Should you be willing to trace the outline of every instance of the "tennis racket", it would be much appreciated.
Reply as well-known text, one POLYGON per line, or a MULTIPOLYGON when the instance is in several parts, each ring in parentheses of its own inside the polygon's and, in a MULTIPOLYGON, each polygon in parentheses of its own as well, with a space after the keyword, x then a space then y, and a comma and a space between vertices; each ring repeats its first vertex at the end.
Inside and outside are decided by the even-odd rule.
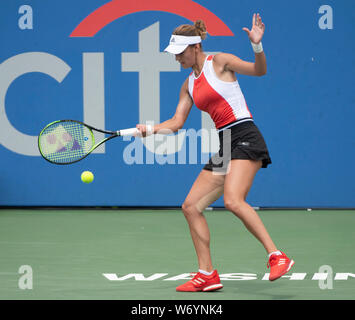
POLYGON ((94 150, 99 146, 107 141, 119 136, 134 136, 139 135, 140 131, 136 128, 125 129, 117 131, 109 131, 98 129, 76 120, 58 120, 49 124, 43 128, 38 137, 38 148, 43 158, 52 163, 62 165, 75 163, 85 158, 94 150), (95 141, 93 130, 110 135, 96 144, 95 141))

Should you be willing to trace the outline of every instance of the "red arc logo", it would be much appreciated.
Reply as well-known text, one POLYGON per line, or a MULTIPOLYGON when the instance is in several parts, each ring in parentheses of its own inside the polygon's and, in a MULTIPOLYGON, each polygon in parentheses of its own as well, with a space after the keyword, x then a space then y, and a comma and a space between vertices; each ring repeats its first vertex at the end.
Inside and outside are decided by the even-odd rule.
POLYGON ((212 36, 233 36, 234 34, 220 18, 199 4, 191 0, 134 0, 112 0, 99 8, 86 17, 73 31, 69 37, 93 37, 103 28, 110 23, 124 16, 138 12, 149 11, 159 11, 172 13, 183 17, 191 21, 195 21, 199 19, 203 20, 207 27, 208 33, 212 36))

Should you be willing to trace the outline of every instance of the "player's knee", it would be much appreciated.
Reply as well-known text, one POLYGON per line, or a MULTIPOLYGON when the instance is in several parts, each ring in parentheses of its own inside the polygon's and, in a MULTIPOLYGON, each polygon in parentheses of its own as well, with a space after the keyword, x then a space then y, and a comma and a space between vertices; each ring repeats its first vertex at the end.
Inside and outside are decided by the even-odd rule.
POLYGON ((187 201, 185 201, 182 206, 182 210, 186 219, 188 219, 193 216, 196 215, 197 211, 195 207, 195 204, 187 201))
POLYGON ((191 204, 189 204, 189 203, 185 201, 182 205, 182 210, 185 216, 189 215, 191 211, 191 204))
POLYGON ((243 207, 245 206, 245 201, 241 199, 225 198, 224 201, 225 208, 233 213, 238 216, 242 216, 241 215, 243 211, 243 207))

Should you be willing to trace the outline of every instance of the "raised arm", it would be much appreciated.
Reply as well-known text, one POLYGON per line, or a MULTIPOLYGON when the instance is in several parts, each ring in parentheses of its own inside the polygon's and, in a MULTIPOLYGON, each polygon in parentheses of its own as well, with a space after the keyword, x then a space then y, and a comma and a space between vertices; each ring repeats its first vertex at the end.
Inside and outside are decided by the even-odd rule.
MULTIPOLYGON (((255 53, 255 62, 250 62, 244 61, 234 55, 230 54, 223 53, 215 55, 214 61, 218 68, 222 69, 224 73, 225 72, 233 72, 245 75, 258 76, 262 76, 266 74, 267 70, 266 58, 263 50, 261 53, 255 53)), ((252 29, 244 28, 243 29, 247 34, 251 42, 255 44, 260 44, 265 30, 265 26, 261 19, 260 14, 253 14, 252 29)))
MULTIPOLYGON (((193 104, 193 100, 191 98, 188 91, 188 80, 187 78, 182 86, 180 91, 179 100, 175 113, 173 117, 159 124, 154 125, 152 133, 166 134, 170 134, 177 131, 182 128, 187 118, 193 104)), ((142 124, 137 124, 136 128, 141 131, 142 136, 147 136, 147 129, 146 125, 142 124)))

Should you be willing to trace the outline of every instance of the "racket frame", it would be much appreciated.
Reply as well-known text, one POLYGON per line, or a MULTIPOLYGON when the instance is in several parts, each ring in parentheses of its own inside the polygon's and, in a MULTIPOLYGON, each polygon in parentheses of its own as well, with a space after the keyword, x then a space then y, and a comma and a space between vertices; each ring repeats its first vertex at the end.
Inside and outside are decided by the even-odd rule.
POLYGON ((45 126, 41 131, 38 136, 38 148, 42 157, 47 161, 53 164, 62 165, 66 165, 75 163, 82 160, 87 157, 90 153, 102 144, 116 137, 120 136, 120 131, 110 131, 99 129, 98 129, 80 121, 76 120, 73 120, 68 119, 64 120, 57 120, 50 123, 45 126), (62 162, 64 163, 56 162, 52 161, 46 158, 42 152, 41 148, 40 143, 41 136, 44 131, 45 130, 52 125, 58 123, 62 123, 65 122, 73 122, 78 123, 88 128, 90 131, 93 143, 93 145, 89 151, 82 157, 76 160, 69 162, 62 162), (106 134, 110 134, 110 136, 95 144, 95 139, 94 135, 93 130, 106 134))

